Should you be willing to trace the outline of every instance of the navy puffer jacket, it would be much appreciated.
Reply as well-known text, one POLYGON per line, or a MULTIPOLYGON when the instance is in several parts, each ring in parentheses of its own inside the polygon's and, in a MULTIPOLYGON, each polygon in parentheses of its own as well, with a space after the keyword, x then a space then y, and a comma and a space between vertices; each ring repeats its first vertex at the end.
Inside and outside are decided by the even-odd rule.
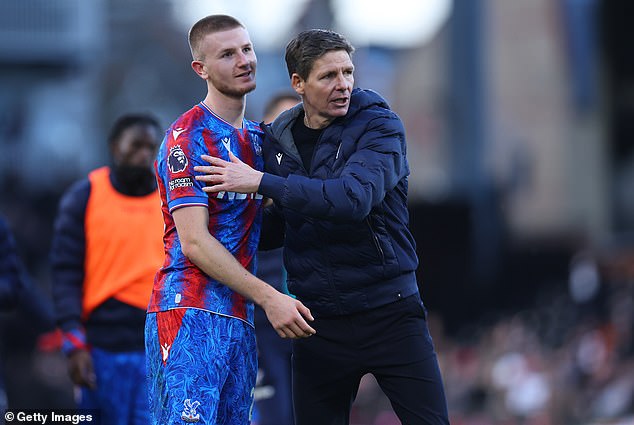
POLYGON ((264 128, 266 135, 263 148, 266 169, 258 192, 275 200, 275 206, 285 222, 284 259, 288 274, 288 289, 317 315, 326 316, 349 314, 381 306, 418 292, 415 272, 418 264, 414 240, 408 228, 407 191, 409 169, 406 157, 406 142, 402 122, 381 96, 370 90, 354 89, 348 114, 336 119, 323 131, 315 148, 310 170, 305 169, 292 137, 291 127, 303 109, 302 103, 284 113, 272 124, 264 128))
POLYGON ((0 292, 0 312, 14 308, 19 302, 20 295, 24 290, 25 285, 23 276, 21 263, 17 255, 15 242, 8 226, 4 219, 0 218, 0 292))

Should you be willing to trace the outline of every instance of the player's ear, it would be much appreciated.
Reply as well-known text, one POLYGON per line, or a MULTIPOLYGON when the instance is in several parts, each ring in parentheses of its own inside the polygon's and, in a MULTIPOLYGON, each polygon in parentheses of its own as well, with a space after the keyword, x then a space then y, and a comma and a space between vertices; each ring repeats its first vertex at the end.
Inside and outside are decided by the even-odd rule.
POLYGON ((297 73, 293 73, 291 77, 291 86, 296 93, 298 93, 301 97, 304 93, 304 84, 305 82, 302 77, 300 77, 297 73))
POLYGON ((205 80, 209 77, 203 63, 200 61, 195 60, 191 62, 191 66, 194 71, 199 76, 203 79, 205 80))

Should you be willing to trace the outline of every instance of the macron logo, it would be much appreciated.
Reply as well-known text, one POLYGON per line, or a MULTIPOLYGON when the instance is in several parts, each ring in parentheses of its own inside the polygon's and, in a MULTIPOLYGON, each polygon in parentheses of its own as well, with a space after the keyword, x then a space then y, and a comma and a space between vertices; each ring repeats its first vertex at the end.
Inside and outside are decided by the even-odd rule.
POLYGON ((229 138, 226 137, 222 139, 222 142, 227 151, 230 151, 230 146, 231 142, 229 138))
POLYGON ((172 135, 175 142, 176 140, 181 133, 185 131, 185 129, 179 128, 177 129, 173 129, 172 131, 172 135))
POLYGON ((282 153, 277 153, 276 156, 276 160, 277 158, 278 165, 281 165, 281 162, 283 155, 282 153))
POLYGON ((171 346, 166 343, 162 346, 161 345, 162 353, 162 359, 165 363, 169 355, 169 353, 171 346))

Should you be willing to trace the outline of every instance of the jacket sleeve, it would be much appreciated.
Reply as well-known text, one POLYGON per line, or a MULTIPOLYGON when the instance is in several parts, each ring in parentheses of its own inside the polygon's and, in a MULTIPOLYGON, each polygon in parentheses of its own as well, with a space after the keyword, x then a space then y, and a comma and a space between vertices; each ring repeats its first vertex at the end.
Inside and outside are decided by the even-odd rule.
POLYGON ((53 329, 52 308, 50 299, 34 285, 18 255, 15 241, 6 222, 0 218, 0 265, 0 311, 17 308, 27 314, 31 323, 39 330, 47 331, 53 329))
POLYGON ((12 309, 17 305, 21 293, 24 289, 23 281, 20 278, 20 273, 19 260, 16 251, 15 243, 7 224, 3 219, 0 219, 0 290, 0 311, 4 311, 12 309))
POLYGON ((52 291, 56 317, 56 321, 63 333, 63 340, 62 349, 68 353, 78 348, 85 348, 85 333, 81 324, 85 251, 85 216, 90 190, 90 181, 82 180, 71 187, 61 199, 55 223, 50 256, 52 279, 52 291))
POLYGON ((404 129, 400 120, 395 114, 372 119, 357 142, 357 149, 349 158, 340 176, 336 178, 324 180, 291 174, 286 178, 265 173, 261 181, 259 192, 263 195, 271 198, 280 203, 282 207, 292 209, 307 216, 341 222, 360 222, 370 213, 372 208, 382 202, 386 193, 394 188, 400 180, 408 174, 404 133, 404 129))

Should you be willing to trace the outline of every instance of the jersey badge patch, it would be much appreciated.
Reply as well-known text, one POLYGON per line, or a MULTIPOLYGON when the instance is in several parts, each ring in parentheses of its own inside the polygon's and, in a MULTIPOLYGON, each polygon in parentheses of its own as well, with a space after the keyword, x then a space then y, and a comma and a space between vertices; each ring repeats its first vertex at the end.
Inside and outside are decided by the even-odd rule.
POLYGON ((262 156, 262 148, 258 137, 254 135, 253 140, 253 144, 254 150, 257 156, 262 156))
POLYGON ((171 173, 178 173, 184 171, 188 165, 188 161, 180 145, 174 145, 170 150, 168 158, 168 166, 171 173))
POLYGON ((188 423, 194 423, 200 421, 200 415, 196 411, 197 407, 199 407, 201 403, 195 400, 193 402, 189 399, 184 400, 184 409, 181 415, 181 419, 188 423))

